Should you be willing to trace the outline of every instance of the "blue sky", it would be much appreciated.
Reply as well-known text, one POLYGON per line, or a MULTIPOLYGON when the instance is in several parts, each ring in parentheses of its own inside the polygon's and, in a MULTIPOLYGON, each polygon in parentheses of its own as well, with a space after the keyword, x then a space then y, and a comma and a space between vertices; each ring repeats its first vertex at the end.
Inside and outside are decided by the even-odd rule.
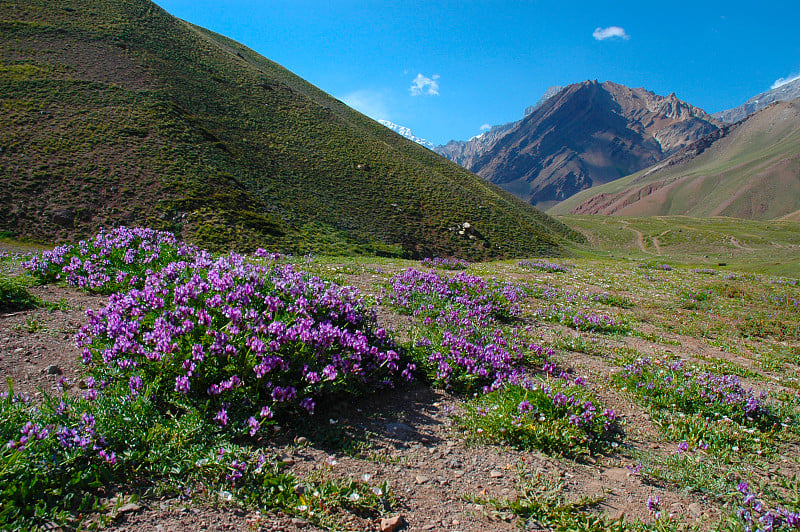
POLYGON ((645 88, 663 96, 675 91, 678 97, 711 113, 728 109, 769 88, 778 80, 800 76, 800 3, 780 0, 765 4, 734 1, 717 2, 587 1, 403 1, 213 0, 155 0, 169 13, 237 40, 375 119, 385 119, 412 129, 415 135, 440 144, 452 139, 463 140, 480 133, 482 127, 520 119, 526 107, 535 103, 548 87, 594 79, 645 88))

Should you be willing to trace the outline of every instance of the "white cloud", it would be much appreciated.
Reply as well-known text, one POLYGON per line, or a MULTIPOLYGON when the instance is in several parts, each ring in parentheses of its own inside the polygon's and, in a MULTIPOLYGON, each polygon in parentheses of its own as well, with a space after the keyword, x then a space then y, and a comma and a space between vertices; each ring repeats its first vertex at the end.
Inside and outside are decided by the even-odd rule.
POLYGON ((770 88, 775 89, 781 86, 794 81, 800 79, 800 73, 795 75, 791 75, 784 78, 780 78, 775 81, 770 88))
POLYGON ((491 129, 491 125, 489 125, 488 123, 480 126, 480 131, 487 131, 491 129))
POLYGON ((419 72, 412 82, 410 89, 409 89, 412 96, 417 96, 421 95, 434 96, 439 95, 439 87, 438 80, 440 76, 436 74, 429 78, 420 73, 419 72))
POLYGON ((613 38, 618 38, 626 40, 630 39, 630 37, 626 32, 624 28, 617 26, 612 26, 605 28, 597 27, 594 31, 592 35, 596 40, 601 41, 613 38))
POLYGON ((343 102, 350 107, 376 120, 384 119, 388 119, 390 115, 385 96, 382 92, 364 89, 356 91, 339 98, 343 102))

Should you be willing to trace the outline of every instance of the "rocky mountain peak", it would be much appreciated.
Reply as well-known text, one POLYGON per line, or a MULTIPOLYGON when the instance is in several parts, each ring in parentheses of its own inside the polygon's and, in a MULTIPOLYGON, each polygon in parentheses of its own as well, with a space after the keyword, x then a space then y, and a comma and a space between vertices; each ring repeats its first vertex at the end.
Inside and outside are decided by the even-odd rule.
POLYGON ((546 207, 592 185, 611 181, 650 166, 718 128, 721 123, 700 109, 682 101, 673 93, 665 97, 642 88, 632 88, 608 81, 587 80, 556 91, 517 122, 493 129, 494 136, 469 145, 469 156, 464 158, 464 145, 449 142, 450 151, 439 146, 436 151, 535 205, 546 207), (460 148, 459 157, 453 157, 453 147, 460 148))

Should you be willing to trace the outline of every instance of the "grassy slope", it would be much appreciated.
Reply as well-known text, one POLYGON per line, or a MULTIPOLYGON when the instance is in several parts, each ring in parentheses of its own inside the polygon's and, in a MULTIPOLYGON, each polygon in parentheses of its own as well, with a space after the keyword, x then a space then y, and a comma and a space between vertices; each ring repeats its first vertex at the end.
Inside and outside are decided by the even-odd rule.
POLYGON ((0 171, 5 185, 0 190, 0 231, 35 239, 56 239, 91 233, 100 225, 141 223, 175 230, 209 247, 246 249, 261 245, 297 252, 361 252, 460 255, 471 258, 557 252, 562 238, 576 237, 567 228, 506 193, 354 111, 274 63, 235 42, 179 20, 145 0, 66 1, 33 0, 24 2, 0 0, 0 24, 4 37, 0 50, 0 148, 0 171), (463 222, 469 222, 473 228, 459 235, 463 222))
POLYGON ((635 218, 588 215, 571 215, 558 218, 585 235, 589 245, 576 248, 578 254, 594 257, 601 256, 705 267, 723 264, 730 269, 800 278, 800 221, 757 221, 719 217, 698 219, 680 216, 635 218))
POLYGON ((645 170, 599 187, 595 187, 575 195, 549 210, 550 214, 567 214, 573 212, 580 206, 601 194, 607 197, 597 204, 608 204, 600 213, 623 216, 686 215, 696 217, 727 216, 751 219, 770 219, 783 217, 800 209, 800 103, 779 103, 759 113, 737 126, 697 157, 658 171, 645 170))

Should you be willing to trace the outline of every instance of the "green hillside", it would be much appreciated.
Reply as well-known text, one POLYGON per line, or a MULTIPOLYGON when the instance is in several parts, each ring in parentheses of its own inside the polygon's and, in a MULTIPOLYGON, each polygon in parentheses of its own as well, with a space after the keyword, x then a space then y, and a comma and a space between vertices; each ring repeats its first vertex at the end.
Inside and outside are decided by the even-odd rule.
POLYGON ((562 238, 581 238, 565 226, 439 156, 358 113, 283 68, 234 41, 179 20, 147 0, 0 0, 0 92, 0 232, 7 236, 50 241, 91 234, 99 225, 144 224, 177 232, 207 247, 249 249, 259 245, 292 252, 365 252, 413 255, 457 255, 472 258, 558 252, 562 238))
POLYGON ((551 214, 599 214, 627 216, 685 215, 695 217, 723 216, 749 219, 766 220, 783 218, 792 219, 800 208, 800 101, 776 103, 730 128, 725 135, 704 146, 700 153, 685 152, 645 170, 604 185, 582 191, 550 209, 551 214))

